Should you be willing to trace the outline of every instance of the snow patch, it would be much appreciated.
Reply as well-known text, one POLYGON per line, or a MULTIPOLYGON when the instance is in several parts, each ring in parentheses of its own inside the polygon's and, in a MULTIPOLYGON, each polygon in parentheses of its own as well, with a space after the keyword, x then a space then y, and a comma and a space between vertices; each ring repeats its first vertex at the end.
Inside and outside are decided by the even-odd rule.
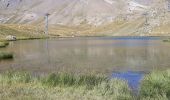
POLYGON ((112 5, 114 2, 115 1, 109 0, 103 0, 106 2, 112 5))
POLYGON ((127 4, 129 5, 129 10, 134 11, 134 10, 141 11, 148 8, 146 7, 148 6, 145 6, 133 1, 131 1, 127 4))

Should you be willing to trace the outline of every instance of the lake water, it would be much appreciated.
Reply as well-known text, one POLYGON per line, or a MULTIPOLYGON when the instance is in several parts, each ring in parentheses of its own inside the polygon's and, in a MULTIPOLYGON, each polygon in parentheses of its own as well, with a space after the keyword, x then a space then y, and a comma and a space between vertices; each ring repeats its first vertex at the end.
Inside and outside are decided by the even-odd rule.
POLYGON ((132 90, 135 95, 138 95, 140 87, 140 84, 145 75, 145 73, 143 72, 133 72, 129 71, 127 72, 113 72, 112 77, 110 78, 115 78, 127 81, 127 82, 129 86, 132 90))
POLYGON ((0 50, 5 51, 9 51, 14 53, 14 59, 12 60, 0 61, 0 71, 8 70, 10 69, 25 70, 38 73, 60 72, 83 73, 95 73, 112 74, 112 72, 129 72, 127 71, 136 72, 148 72, 152 70, 159 69, 161 70, 170 68, 170 43, 164 43, 160 38, 156 37, 85 37, 83 38, 79 37, 74 38, 61 38, 57 39, 37 40, 29 40, 17 41, 11 42, 7 48, 1 48, 0 50))

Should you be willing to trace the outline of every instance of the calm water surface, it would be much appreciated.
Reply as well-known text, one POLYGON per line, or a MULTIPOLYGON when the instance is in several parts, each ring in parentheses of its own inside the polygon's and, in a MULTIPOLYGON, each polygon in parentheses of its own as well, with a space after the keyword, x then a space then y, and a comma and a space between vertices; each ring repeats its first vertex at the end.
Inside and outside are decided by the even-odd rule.
POLYGON ((42 73, 51 72, 60 72, 60 71, 76 73, 101 73, 106 74, 118 71, 120 72, 133 71, 148 72, 154 69, 166 69, 170 68, 170 43, 164 43, 161 39, 157 38, 150 38, 146 37, 140 38, 118 37, 117 38, 107 37, 88 37, 86 38, 66 38, 58 39, 36 40, 28 40, 11 42, 9 46, 0 50, 5 51, 9 51, 14 53, 14 60, 0 61, 0 71, 12 69, 17 69, 26 70, 34 72, 44 72, 42 73))

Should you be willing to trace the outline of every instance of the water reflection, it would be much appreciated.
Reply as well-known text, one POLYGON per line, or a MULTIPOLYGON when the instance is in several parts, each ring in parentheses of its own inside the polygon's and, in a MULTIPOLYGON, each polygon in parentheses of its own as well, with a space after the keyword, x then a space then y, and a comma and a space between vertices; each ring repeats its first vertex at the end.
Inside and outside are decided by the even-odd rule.
POLYGON ((75 38, 57 39, 45 40, 17 41, 10 44, 8 48, 0 50, 10 51, 14 52, 15 56, 13 61, 6 61, 0 62, 0 70, 6 70, 10 68, 27 70, 39 72, 52 72, 61 71, 77 73, 84 73, 88 72, 99 73, 107 73, 111 74, 114 71, 149 71, 155 69, 165 69, 169 68, 170 64, 170 54, 169 52, 170 46, 168 43, 164 43, 158 39, 123 39, 107 38, 101 37, 103 38, 75 38))
POLYGON ((116 78, 127 81, 129 85, 132 89, 134 92, 138 91, 139 87, 140 87, 140 83, 144 76, 144 73, 140 72, 134 72, 128 71, 130 72, 114 72, 112 75, 113 78, 116 78))

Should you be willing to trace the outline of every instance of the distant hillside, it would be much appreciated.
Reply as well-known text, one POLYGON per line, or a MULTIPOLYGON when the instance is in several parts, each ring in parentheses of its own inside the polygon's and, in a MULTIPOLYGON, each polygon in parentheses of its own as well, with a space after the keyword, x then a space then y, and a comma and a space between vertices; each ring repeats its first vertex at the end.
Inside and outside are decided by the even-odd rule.
MULTIPOLYGON (((146 35, 150 34, 154 35, 154 31, 163 26, 169 25, 170 21, 170 14, 168 6, 168 0, 0 0, 0 23, 7 24, 25 24, 38 25, 42 26, 44 22, 44 17, 45 13, 50 13, 49 19, 50 29, 50 33, 56 35, 60 34, 61 35, 65 34, 70 35, 82 35, 87 34, 89 35, 99 33, 97 34, 104 33, 108 35, 146 35)), ((170 33, 168 29, 165 33, 170 33)))
POLYGON ((120 0, 0 0, 0 5, 1 9, 0 10, 2 14, 1 15, 1 22, 4 23, 33 23, 37 22, 39 23, 43 21, 43 18, 45 13, 49 13, 51 14, 50 19, 50 23, 52 24, 56 24, 69 25, 67 24, 74 25, 78 25, 83 23, 95 25, 100 25, 104 23, 112 22, 118 18, 121 17, 126 17, 126 15, 130 14, 134 14, 138 13, 140 16, 146 8, 147 10, 147 6, 141 5, 138 3, 134 1, 120 0))

